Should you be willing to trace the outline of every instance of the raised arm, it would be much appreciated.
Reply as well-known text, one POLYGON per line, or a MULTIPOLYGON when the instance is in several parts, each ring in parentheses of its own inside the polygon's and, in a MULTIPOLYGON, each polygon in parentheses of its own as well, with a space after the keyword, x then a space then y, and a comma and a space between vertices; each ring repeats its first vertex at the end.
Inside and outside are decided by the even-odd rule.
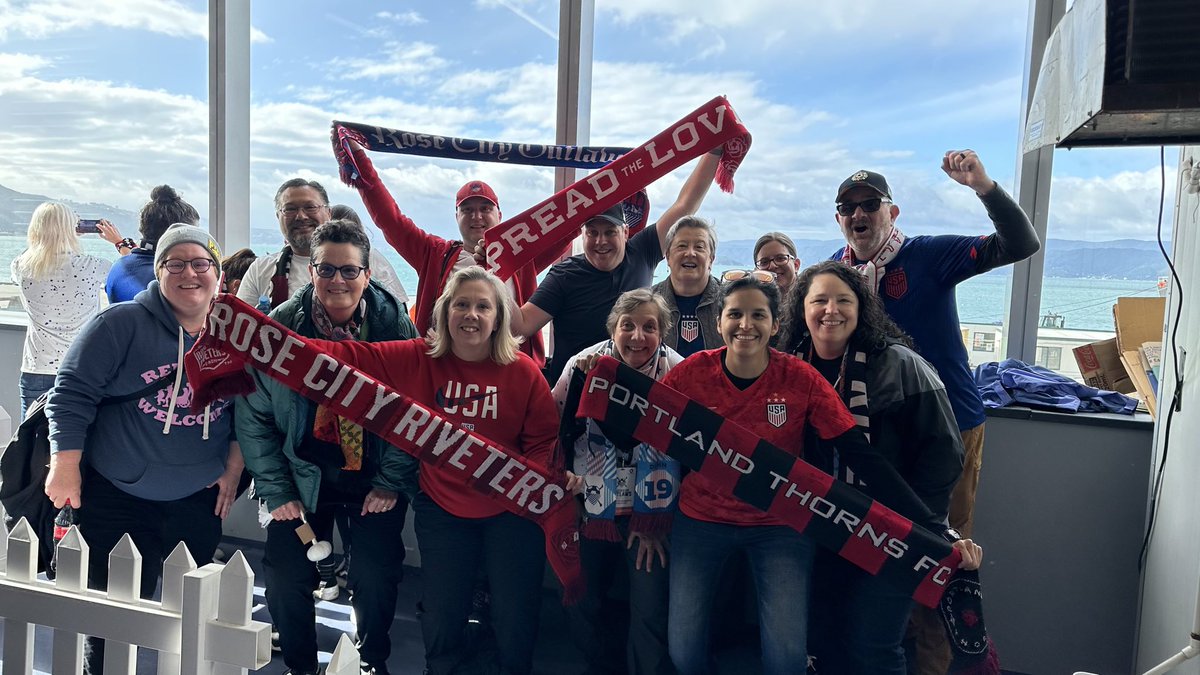
POLYGON ((942 170, 955 181, 973 189, 984 205, 996 231, 993 235, 989 235, 979 247, 976 262, 976 271, 981 273, 1028 258, 1040 250, 1040 243, 1031 221, 1014 199, 995 181, 990 178, 983 164, 973 150, 950 150, 943 157, 942 170))
POLYGON ((387 242, 416 270, 424 269, 426 256, 432 255, 432 248, 444 240, 423 230, 401 212, 396 202, 376 172, 365 148, 355 141, 349 140, 355 163, 362 177, 361 185, 370 186, 357 188, 370 217, 382 232, 387 242))
POLYGON ((682 217, 695 214, 699 209, 709 189, 713 183, 720 163, 720 156, 711 152, 699 158, 692 173, 684 183, 675 202, 665 210, 656 223, 661 251, 666 251, 666 236, 669 229, 682 217))

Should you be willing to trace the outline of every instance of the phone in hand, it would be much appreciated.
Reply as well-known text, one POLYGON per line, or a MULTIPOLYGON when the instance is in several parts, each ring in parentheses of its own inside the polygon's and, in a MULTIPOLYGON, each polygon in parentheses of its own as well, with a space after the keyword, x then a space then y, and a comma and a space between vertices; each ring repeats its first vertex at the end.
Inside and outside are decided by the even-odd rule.
POLYGON ((76 226, 76 232, 80 234, 95 233, 99 233, 100 231, 98 226, 100 222, 100 219, 79 219, 76 226))

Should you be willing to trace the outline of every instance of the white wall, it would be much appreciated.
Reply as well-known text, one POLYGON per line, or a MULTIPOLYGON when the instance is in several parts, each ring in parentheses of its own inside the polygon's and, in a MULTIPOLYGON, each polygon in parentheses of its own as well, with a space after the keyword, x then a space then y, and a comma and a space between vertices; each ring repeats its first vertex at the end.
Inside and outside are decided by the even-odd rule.
MULTIPOLYGON (((1175 265, 1182 282, 1184 300, 1179 330, 1179 344, 1187 353, 1183 368, 1182 406, 1173 419, 1156 524, 1147 562, 1144 571, 1137 663, 1137 672, 1143 672, 1172 656, 1188 644, 1188 634, 1192 629, 1200 572, 1200 492, 1197 488, 1197 479, 1200 475, 1200 455, 1196 440, 1200 435, 1200 273, 1196 266, 1200 247, 1200 194, 1188 194, 1184 188, 1179 197, 1173 240, 1175 265)), ((1155 445, 1156 467, 1162 461, 1166 411, 1174 391, 1172 374, 1177 366, 1169 343, 1165 343, 1160 411, 1155 445)), ((1179 293, 1171 293, 1167 311, 1168 337, 1179 303, 1179 293)), ((1200 674, 1200 659, 1194 659, 1171 672, 1200 674)), ((1200 162, 1200 146, 1188 146, 1181 151, 1185 161, 1200 162)))

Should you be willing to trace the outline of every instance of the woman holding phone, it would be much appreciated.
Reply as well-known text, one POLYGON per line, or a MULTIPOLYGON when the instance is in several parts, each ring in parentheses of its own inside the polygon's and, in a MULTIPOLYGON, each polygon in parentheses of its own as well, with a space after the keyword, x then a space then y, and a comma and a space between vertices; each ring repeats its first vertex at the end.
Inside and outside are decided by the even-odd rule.
POLYGON ((57 202, 46 202, 36 208, 31 218, 27 234, 28 248, 11 263, 11 281, 18 286, 22 303, 30 320, 24 344, 19 385, 22 404, 22 415, 35 400, 53 386, 55 375, 67 350, 82 328, 101 308, 100 299, 111 265, 110 261, 82 252, 76 229, 78 218, 69 206, 57 202))

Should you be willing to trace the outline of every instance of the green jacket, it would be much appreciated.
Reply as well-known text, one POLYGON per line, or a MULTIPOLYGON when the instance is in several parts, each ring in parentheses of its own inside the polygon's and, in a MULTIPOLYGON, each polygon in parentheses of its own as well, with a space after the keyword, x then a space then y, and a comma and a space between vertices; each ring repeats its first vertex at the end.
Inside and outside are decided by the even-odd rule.
MULTIPOLYGON (((254 478, 256 495, 272 510, 290 501, 299 500, 308 512, 316 511, 321 478, 318 466, 297 457, 296 450, 311 431, 308 427, 312 402, 259 372, 254 371, 256 391, 236 401, 235 424, 246 466, 254 478)), ((367 301, 367 314, 359 339, 370 342, 410 339, 417 336, 415 328, 397 299, 383 287, 372 280, 363 294, 367 301)), ((375 461, 378 471, 371 481, 372 486, 401 493, 411 499, 417 491, 417 459, 385 442, 374 434, 366 433, 366 451, 375 461)), ((316 337, 316 331, 308 311, 311 306, 313 288, 310 283, 273 311, 270 316, 305 337, 316 337)))

